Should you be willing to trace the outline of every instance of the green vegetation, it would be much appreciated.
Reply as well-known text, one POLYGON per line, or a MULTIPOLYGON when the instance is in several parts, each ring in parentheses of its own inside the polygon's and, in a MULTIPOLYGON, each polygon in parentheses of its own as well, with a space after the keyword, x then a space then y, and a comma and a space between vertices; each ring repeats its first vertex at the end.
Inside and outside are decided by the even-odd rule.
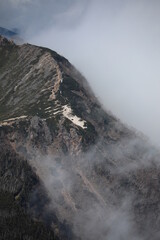
POLYGON ((91 123, 87 122, 87 127, 86 129, 78 128, 80 129, 76 132, 81 136, 82 136, 83 151, 88 150, 88 147, 93 144, 95 143, 97 137, 97 133, 94 127, 91 123))
POLYGON ((1 47, 0 45, 0 67, 1 65, 0 69, 0 73, 4 72, 5 68, 6 70, 8 65, 9 66, 13 64, 13 63, 17 58, 17 46, 13 45, 8 45, 4 47, 1 47))
POLYGON ((77 81, 76 81, 68 75, 65 75, 63 79, 63 85, 62 83, 63 90, 67 90, 72 91, 72 90, 79 91, 80 89, 80 87, 77 81))
POLYGON ((48 126, 51 132, 52 133, 57 134, 58 132, 59 127, 58 129, 58 123, 60 119, 60 116, 58 114, 54 117, 46 119, 47 126, 48 126))
MULTIPOLYGON (((51 240, 58 239, 54 236, 54 232, 46 226, 41 222, 31 218, 27 210, 33 190, 38 187, 39 181, 26 161, 22 158, 15 154, 8 144, 3 143, 3 140, 0 145, 0 200, 0 239, 7 240, 51 240)), ((38 200, 40 201, 36 203, 36 206, 40 205, 42 200, 45 201, 43 195, 40 196, 43 198, 38 200)))
POLYGON ((8 192, 0 191, 0 239, 7 240, 38 240, 51 240, 56 239, 53 231, 49 229, 42 223, 38 221, 32 220, 30 216, 27 214, 23 208, 19 206, 14 197, 14 195, 8 192))

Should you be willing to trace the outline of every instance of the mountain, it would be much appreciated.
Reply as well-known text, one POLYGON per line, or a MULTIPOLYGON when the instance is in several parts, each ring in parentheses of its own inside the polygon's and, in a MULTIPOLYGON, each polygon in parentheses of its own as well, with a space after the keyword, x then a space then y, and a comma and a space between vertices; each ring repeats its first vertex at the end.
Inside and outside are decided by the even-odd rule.
POLYGON ((22 38, 20 37, 18 32, 12 31, 8 29, 1 27, 0 28, 0 35, 8 39, 12 40, 17 44, 22 44, 23 42, 22 38))
POLYGON ((17 33, 13 31, 9 30, 5 28, 0 27, 0 31, 1 35, 7 37, 7 38, 11 38, 15 36, 16 34, 17 36, 17 33))
POLYGON ((28 44, 18 46, 13 42, 0 36, 0 151, 0 230, 0 239, 77 239, 92 240, 147 239, 159 240, 160 234, 160 171, 159 162, 160 156, 159 152, 155 147, 150 145, 145 138, 135 131, 130 129, 123 124, 110 113, 106 112, 94 95, 86 80, 66 58, 49 49, 28 44))

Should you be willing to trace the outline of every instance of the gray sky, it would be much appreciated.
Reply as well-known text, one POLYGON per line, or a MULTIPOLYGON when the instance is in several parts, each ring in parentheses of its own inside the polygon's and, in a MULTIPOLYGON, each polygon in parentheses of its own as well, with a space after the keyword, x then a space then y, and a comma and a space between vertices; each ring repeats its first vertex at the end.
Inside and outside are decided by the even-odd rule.
POLYGON ((11 28, 15 27, 20 29, 22 34, 29 42, 39 45, 46 46, 57 51, 69 59, 85 76, 89 82, 95 93, 101 101, 106 109, 111 111, 124 122, 138 129, 146 134, 155 142, 159 145, 160 139, 160 128, 159 126, 160 112, 159 104, 160 100, 160 7, 160 1, 155 0, 80 0, 5 0, 0 0, 0 26, 11 28))
POLYGON ((45 30, 56 26, 61 29, 68 28, 72 28, 76 26, 82 18, 89 4, 90 0, 80 0, 82 1, 74 0, 17 0, 0 0, 0 26, 12 29, 13 28, 18 28, 24 36, 31 36, 45 30))

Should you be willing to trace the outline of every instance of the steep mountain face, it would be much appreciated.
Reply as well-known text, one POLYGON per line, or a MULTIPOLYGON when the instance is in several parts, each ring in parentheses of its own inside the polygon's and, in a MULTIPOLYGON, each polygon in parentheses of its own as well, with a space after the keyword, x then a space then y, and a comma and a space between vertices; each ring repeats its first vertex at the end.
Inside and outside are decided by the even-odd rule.
POLYGON ((119 122, 115 117, 104 111, 95 97, 83 76, 71 65, 67 59, 48 49, 27 44, 19 46, 0 36, 0 149, 0 204, 0 213, 2 217, 0 222, 1 234, 1 239, 97 239, 103 240, 108 239, 159 239, 160 214, 160 181, 159 152, 142 138, 119 122))

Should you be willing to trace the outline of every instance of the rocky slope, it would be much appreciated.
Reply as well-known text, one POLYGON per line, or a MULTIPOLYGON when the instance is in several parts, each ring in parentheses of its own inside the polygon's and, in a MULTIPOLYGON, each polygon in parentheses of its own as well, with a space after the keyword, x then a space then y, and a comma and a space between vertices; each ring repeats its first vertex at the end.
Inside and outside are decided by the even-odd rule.
POLYGON ((119 122, 115 117, 104 111, 95 97, 83 76, 71 65, 67 59, 48 49, 27 44, 19 46, 0 36, 0 135, 1 139, 0 146, 0 182, 1 204, 0 213, 2 217, 1 223, 1 239, 24 239, 98 239, 102 240, 109 239, 159 239, 160 211, 160 181, 159 152, 142 138, 119 122), (15 238, 13 238, 13 230, 15 234, 15 238), (10 221, 10 228, 7 226, 10 221))

